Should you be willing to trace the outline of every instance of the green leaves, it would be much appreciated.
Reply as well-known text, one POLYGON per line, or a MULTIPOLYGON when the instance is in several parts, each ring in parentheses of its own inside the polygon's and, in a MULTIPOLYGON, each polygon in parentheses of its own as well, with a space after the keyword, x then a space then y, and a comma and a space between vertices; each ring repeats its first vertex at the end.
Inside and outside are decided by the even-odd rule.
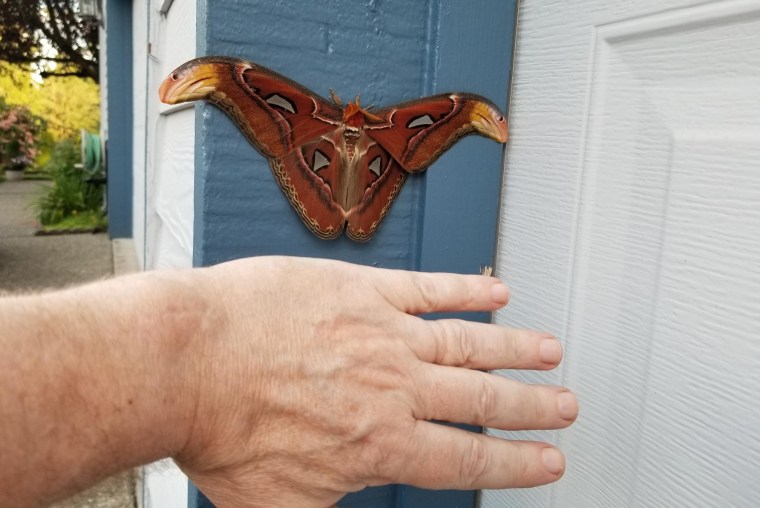
POLYGON ((72 217, 85 214, 101 213, 103 202, 103 190, 101 186, 87 183, 86 179, 89 175, 75 165, 80 162, 80 154, 77 146, 72 140, 65 140, 56 145, 52 157, 45 170, 51 178, 53 183, 46 194, 41 197, 36 204, 38 219, 42 225, 51 225, 72 217))

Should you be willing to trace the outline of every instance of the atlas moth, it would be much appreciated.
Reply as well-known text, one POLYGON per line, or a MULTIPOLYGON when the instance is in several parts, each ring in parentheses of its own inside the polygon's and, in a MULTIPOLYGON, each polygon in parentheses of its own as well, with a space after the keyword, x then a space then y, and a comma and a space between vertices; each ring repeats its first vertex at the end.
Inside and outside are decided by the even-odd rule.
POLYGON ((484 97, 466 93, 449 93, 426 97, 379 109, 363 108, 358 98, 345 104, 331 91, 332 101, 325 99, 292 80, 258 64, 236 58, 211 56, 194 59, 174 70, 160 86, 159 95, 162 102, 173 104, 204 99, 216 105, 234 121, 254 147, 267 158, 276 181, 306 226, 317 236, 324 239, 335 239, 344 231, 354 241, 367 241, 374 234, 403 186, 408 174, 422 172, 461 137, 475 132, 503 144, 507 138, 507 121, 497 107, 484 97))

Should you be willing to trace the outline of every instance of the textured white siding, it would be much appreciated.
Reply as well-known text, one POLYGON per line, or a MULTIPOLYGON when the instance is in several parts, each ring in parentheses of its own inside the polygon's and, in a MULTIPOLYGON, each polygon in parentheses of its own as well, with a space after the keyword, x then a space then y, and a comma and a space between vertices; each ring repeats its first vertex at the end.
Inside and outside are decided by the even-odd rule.
POLYGON ((146 269, 188 267, 192 264, 194 161, 194 110, 185 106, 172 107, 159 103, 158 90, 161 81, 177 66, 195 56, 195 0, 175 0, 166 16, 158 13, 163 1, 153 0, 149 11, 147 2, 137 1, 133 3, 134 82, 135 134, 133 149, 134 163, 133 224, 134 238, 141 265, 146 269))
MULTIPOLYGON (((103 140, 108 139, 108 97, 106 84, 108 75, 107 70, 107 52, 105 49, 107 45, 107 33, 102 23, 98 28, 99 32, 99 44, 102 49, 99 53, 99 82, 102 86, 99 86, 100 102, 100 135, 103 140)), ((101 19, 106 19, 107 2, 103 2, 102 7, 101 19)))
POLYGON ((511 283, 514 296, 509 308, 497 315, 498 323, 555 330, 566 346, 564 366, 554 374, 505 373, 522 380, 568 384, 579 396, 582 414, 573 428, 560 432, 521 433, 516 435, 557 442, 568 454, 567 476, 556 485, 531 490, 483 492, 482 507, 523 506, 595 507, 760 506, 760 412, 757 395, 760 391, 760 4, 756 1, 621 0, 523 1, 520 17, 497 273, 511 283))
MULTIPOLYGON (((133 1, 134 87, 134 189, 133 194, 134 238, 141 265, 144 269, 184 268, 192 266, 194 163, 194 109, 190 107, 169 107, 158 101, 158 89, 161 82, 175 67, 195 56, 195 0, 175 0, 166 16, 159 13, 163 0, 133 1)), ((169 459, 144 467, 140 497, 141 508, 187 508, 187 479, 169 459)))
POLYGON ((137 0, 132 2, 133 10, 133 112, 133 205, 132 209, 133 221, 133 239, 140 267, 145 268, 145 230, 146 206, 145 199, 146 167, 145 163, 146 119, 147 59, 148 21, 148 1, 142 0, 137 0))

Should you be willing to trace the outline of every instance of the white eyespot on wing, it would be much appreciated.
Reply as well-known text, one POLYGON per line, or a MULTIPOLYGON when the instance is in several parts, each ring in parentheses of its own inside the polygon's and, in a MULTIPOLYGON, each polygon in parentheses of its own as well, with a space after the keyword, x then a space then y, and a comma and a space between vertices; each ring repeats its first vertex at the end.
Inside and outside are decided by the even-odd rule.
POLYGON ((271 105, 294 114, 296 113, 295 106, 292 102, 285 97, 278 94, 273 94, 265 99, 267 103, 271 105))
POLYGON ((382 157, 380 156, 376 156, 370 163, 368 167, 370 171, 379 177, 380 176, 382 161, 382 157))
POLYGON ((312 171, 316 172, 325 167, 329 166, 330 161, 321 151, 315 150, 313 158, 312 167, 312 171))
POLYGON ((408 123, 407 128, 413 128, 426 126, 430 125, 434 123, 432 118, 427 114, 423 114, 425 115, 419 116, 414 118, 408 123))

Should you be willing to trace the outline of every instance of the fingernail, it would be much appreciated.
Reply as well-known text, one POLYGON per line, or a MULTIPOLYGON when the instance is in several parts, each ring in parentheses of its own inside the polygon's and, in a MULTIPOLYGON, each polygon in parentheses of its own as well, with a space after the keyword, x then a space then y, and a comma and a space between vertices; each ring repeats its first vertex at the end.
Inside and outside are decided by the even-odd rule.
POLYGON ((562 348, 560 342, 552 338, 550 339, 542 339, 539 345, 540 353, 540 358, 543 363, 555 364, 559 363, 562 357, 562 348))
POLYGON ((562 473, 565 462, 563 454, 558 450, 554 448, 545 448, 542 452, 542 457, 546 470, 555 475, 562 473))
POLYGON ((501 283, 497 283, 492 286, 492 301, 499 303, 504 304, 508 301, 509 297, 509 289, 505 284, 501 283))
POLYGON ((572 392, 566 391, 558 394, 557 398, 558 406, 558 410, 560 417, 566 420, 573 420, 576 418, 578 411, 578 403, 575 396, 572 392))

